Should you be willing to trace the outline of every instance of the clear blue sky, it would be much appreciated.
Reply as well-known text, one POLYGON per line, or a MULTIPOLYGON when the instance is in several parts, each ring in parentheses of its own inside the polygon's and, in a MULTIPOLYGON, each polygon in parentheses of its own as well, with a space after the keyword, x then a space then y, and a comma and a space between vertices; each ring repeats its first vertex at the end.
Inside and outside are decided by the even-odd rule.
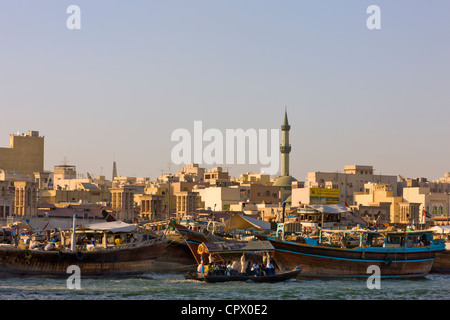
MULTIPOLYGON (((66 157, 69 163, 76 165, 79 173, 104 174, 110 179, 113 159, 117 161, 119 174, 156 177, 169 166, 171 149, 176 144, 170 141, 171 132, 178 128, 192 129, 194 120, 202 120, 204 129, 248 128, 263 129, 280 128, 286 105, 291 126, 291 175, 303 180, 308 171, 341 171, 346 164, 373 165, 377 173, 436 179, 450 169, 449 126, 450 102, 450 5, 449 1, 366 1, 362 0, 346 1, 266 1, 262 0, 180 1, 163 0, 153 1, 39 1, 1 0, 0 5, 0 146, 9 147, 9 134, 37 129, 45 138, 45 169, 51 170, 66 157), (81 9, 81 30, 66 29, 67 7, 76 3, 81 9), (367 7, 376 3, 381 9, 381 30, 366 29, 367 7)), ((258 167, 236 166, 229 169, 233 175, 258 167)))

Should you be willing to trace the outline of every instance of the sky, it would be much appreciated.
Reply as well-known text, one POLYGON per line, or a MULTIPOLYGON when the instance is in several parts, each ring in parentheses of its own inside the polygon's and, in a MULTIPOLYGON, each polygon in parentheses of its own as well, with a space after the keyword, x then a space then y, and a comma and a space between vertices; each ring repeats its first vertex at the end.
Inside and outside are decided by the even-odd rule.
MULTIPOLYGON (((177 143, 171 140, 171 134, 182 127, 193 133, 194 121, 202 121, 203 129, 279 129, 286 109, 291 127, 290 174, 302 181, 310 171, 343 171, 345 164, 373 165, 376 174, 399 175, 411 178, 424 177, 434 181, 450 170, 449 126, 450 110, 450 25, 448 1, 378 0, 320 1, 212 0, 48 1, 1 0, 0 8, 0 147, 9 147, 9 134, 34 130, 45 136, 45 170, 53 170, 53 166, 65 163, 76 165, 78 173, 111 177, 113 161, 117 162, 118 175, 156 177, 163 172, 175 172, 181 166, 173 163, 171 152, 177 143), (380 29, 371 30, 365 25, 371 14, 366 11, 371 4, 380 7, 380 29), (72 4, 80 8, 80 29, 69 29, 66 22, 73 14, 66 9, 72 4)), ((218 163, 234 176, 249 171, 257 173, 262 165, 218 163)), ((200 164, 208 169, 215 166, 200 164)))

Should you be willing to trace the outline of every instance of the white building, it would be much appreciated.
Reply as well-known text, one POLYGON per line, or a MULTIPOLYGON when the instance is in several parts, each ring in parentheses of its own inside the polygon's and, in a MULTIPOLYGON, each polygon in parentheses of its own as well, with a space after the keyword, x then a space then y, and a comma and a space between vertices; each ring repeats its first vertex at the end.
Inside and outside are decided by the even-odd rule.
POLYGON ((204 208, 218 211, 223 210, 230 210, 230 204, 239 204, 240 200, 241 200, 240 189, 236 188, 222 187, 209 187, 209 188, 194 190, 197 191, 202 203, 204 204, 204 208))

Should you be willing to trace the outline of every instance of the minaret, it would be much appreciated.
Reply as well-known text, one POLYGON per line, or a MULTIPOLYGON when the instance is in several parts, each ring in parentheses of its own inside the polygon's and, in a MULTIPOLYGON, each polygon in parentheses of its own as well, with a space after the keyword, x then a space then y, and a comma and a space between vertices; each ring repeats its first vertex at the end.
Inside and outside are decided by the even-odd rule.
POLYGON ((291 146, 289 143, 289 136, 290 126, 288 122, 287 111, 287 109, 285 112, 284 119, 283 123, 281 127, 282 133, 282 142, 280 147, 281 157, 281 176, 289 176, 289 154, 291 150, 291 146))
POLYGON ((117 170, 116 161, 113 161, 113 166, 112 177, 112 181, 114 181, 114 178, 117 177, 117 170))

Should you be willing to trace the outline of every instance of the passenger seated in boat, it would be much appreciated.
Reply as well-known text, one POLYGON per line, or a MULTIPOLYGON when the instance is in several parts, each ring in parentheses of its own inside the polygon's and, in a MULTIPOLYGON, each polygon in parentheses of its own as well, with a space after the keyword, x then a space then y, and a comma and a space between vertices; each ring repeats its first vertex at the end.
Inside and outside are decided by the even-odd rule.
POLYGON ((225 275, 230 276, 231 274, 232 266, 231 261, 228 261, 227 266, 226 264, 226 268, 225 275))
POLYGON ((275 268, 272 262, 272 260, 269 260, 269 261, 266 267, 266 274, 270 275, 274 275, 275 273, 275 268))
POLYGON ((215 262, 213 266, 213 275, 217 276, 222 275, 221 269, 219 263, 215 262))
POLYGON ((259 264, 259 275, 266 275, 267 273, 267 271, 264 265, 265 264, 259 264))
POLYGON ((218 263, 219 273, 219 275, 225 275, 226 273, 226 269, 227 269, 225 264, 221 263, 218 263))
POLYGON ((213 275, 213 273, 214 269, 212 264, 210 263, 206 266, 205 271, 205 275, 213 275))
POLYGON ((37 246, 38 248, 38 243, 37 245, 36 241, 32 241, 29 246, 29 249, 32 250, 36 248, 37 246))
POLYGON ((259 265, 255 262, 254 262, 251 269, 251 275, 259 275, 260 271, 259 269, 259 265))

